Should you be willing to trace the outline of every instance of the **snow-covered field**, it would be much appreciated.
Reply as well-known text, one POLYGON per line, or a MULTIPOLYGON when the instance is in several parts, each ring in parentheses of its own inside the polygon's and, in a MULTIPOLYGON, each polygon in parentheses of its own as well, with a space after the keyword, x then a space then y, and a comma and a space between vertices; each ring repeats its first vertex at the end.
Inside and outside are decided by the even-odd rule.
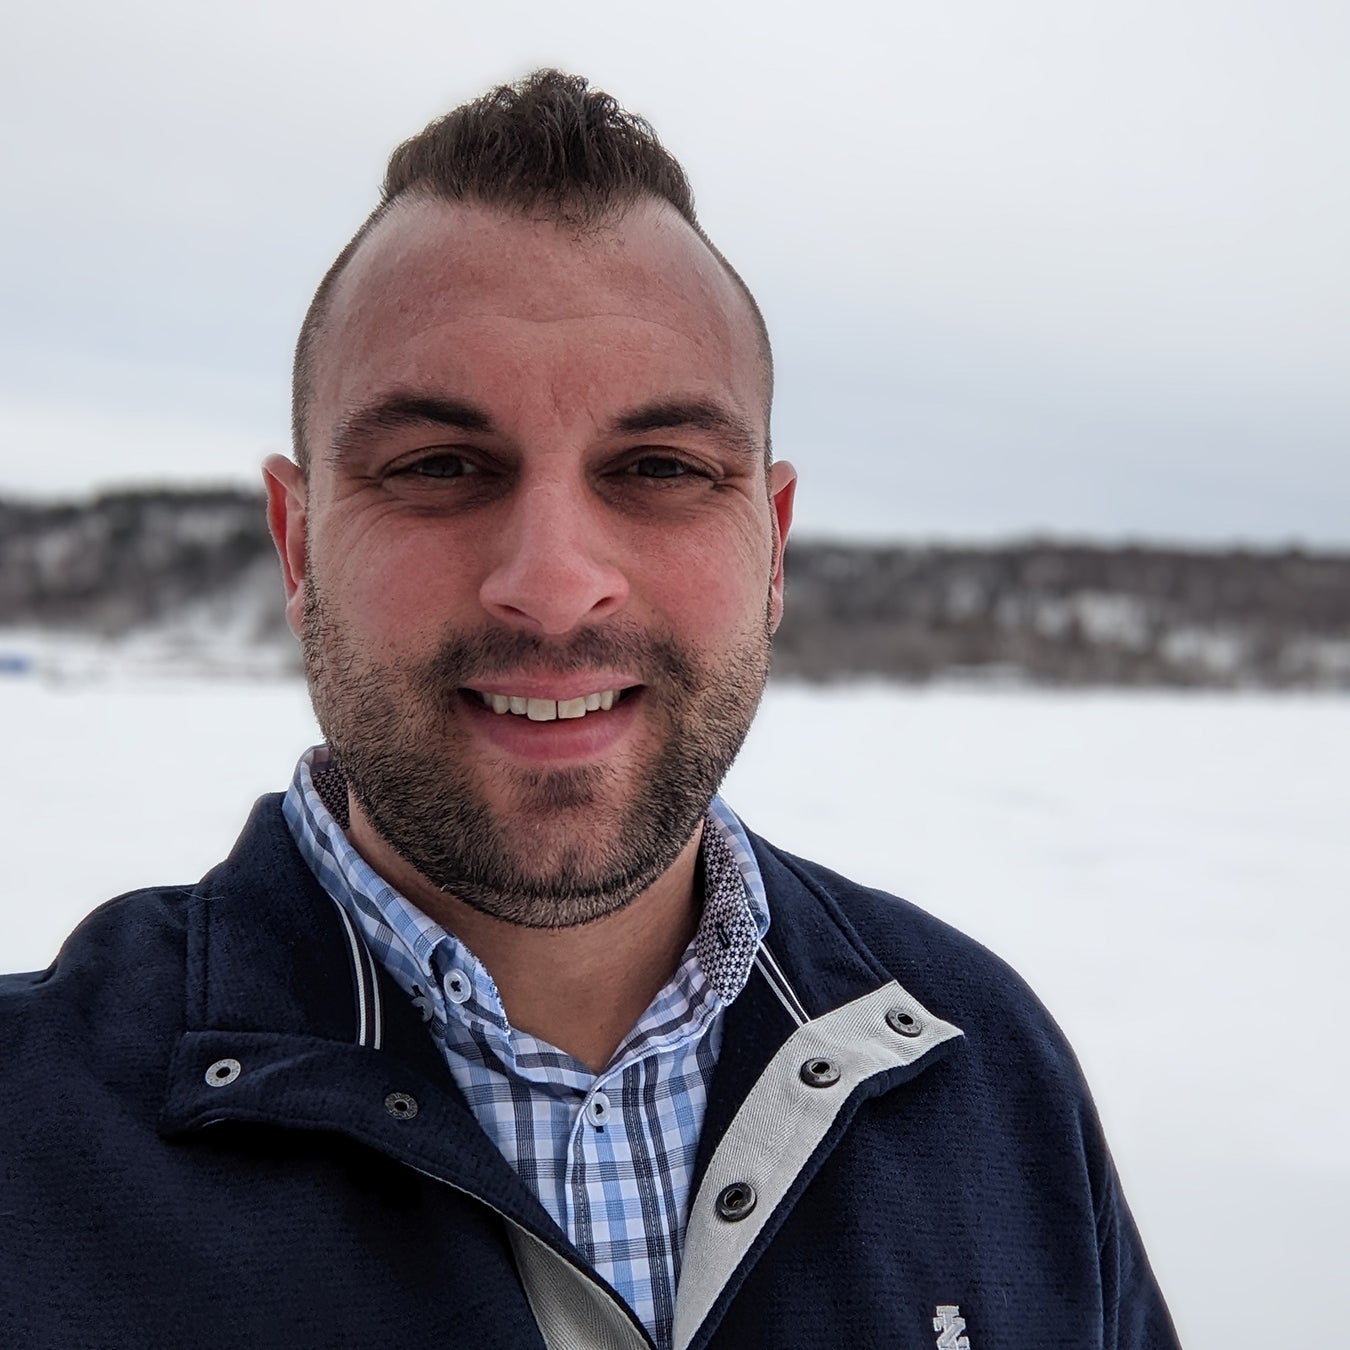
MULTIPOLYGON (((725 792, 750 825, 792 849, 918 901, 996 949, 1028 977, 1067 1030, 1087 1068, 1133 1206, 1188 1350, 1264 1350, 1305 1337, 1330 1345, 1350 1306, 1350 1058, 1343 1041, 1350 1024, 1350 826, 1346 818, 1346 766, 1350 761, 1350 700, 1334 698, 858 689, 826 692, 775 687, 725 792)), ((254 795, 284 786, 296 755, 317 736, 301 684, 118 678, 54 688, 31 679, 0 678, 0 794, 5 880, 0 889, 0 968, 44 967, 80 915, 112 893, 145 883, 191 880, 224 855, 254 795)))

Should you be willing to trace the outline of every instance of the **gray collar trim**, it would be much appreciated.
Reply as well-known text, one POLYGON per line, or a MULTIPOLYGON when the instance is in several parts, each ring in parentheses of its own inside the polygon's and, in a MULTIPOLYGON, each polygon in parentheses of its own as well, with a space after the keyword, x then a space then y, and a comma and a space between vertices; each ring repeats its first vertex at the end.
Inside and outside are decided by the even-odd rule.
POLYGON ((963 1034, 959 1028, 933 1015, 895 981, 800 1026, 779 1049, 740 1108, 713 1155, 690 1212, 674 1317, 673 1350, 687 1348, 723 1289, 823 1139, 854 1089, 874 1075, 915 1063, 939 1045, 963 1034), (749 1197, 750 1205, 743 1218, 735 1212, 749 1197), (806 1080, 829 1080, 816 1087, 806 1080))

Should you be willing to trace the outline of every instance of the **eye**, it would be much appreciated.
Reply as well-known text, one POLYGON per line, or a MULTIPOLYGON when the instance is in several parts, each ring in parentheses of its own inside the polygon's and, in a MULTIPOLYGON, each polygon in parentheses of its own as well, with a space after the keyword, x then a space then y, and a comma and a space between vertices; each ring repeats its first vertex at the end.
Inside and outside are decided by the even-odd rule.
POLYGON ((430 479, 445 479, 466 477, 482 473, 480 466, 464 456, 446 451, 427 455, 396 470, 397 475, 430 479))
POLYGON ((667 455, 659 455, 653 454, 640 457, 628 466, 627 472, 638 477, 657 479, 674 479, 698 474, 698 470, 683 460, 667 455))

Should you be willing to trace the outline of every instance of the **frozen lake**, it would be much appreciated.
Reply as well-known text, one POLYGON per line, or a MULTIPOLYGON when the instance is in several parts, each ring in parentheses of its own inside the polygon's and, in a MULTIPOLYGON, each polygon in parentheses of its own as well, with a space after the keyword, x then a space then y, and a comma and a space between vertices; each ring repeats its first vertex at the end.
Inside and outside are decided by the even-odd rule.
MULTIPOLYGON (((993 947, 1029 979, 1070 1035, 1091 1080, 1129 1197, 1188 1350, 1267 1350, 1345 1320, 1344 1268, 1350 1261, 1350 1054, 1335 1048, 1350 1019, 1350 841, 1345 788, 1350 752, 1350 700, 1312 697, 803 689, 775 687, 725 792, 753 829, 859 879, 902 893, 993 947)), ((0 891, 0 968, 44 967, 77 919, 111 894, 146 883, 191 881, 225 854, 256 794, 285 787, 298 752, 318 737, 301 684, 118 679, 56 687, 0 678, 5 881, 0 891)))

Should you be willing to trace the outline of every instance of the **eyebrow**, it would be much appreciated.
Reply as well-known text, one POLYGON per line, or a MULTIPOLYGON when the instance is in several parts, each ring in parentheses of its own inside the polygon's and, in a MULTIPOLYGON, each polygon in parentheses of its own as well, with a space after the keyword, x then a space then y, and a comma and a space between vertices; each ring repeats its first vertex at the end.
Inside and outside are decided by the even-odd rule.
POLYGON ((494 429, 491 417, 476 405, 462 400, 418 394, 395 393, 344 416, 335 429, 327 456, 330 466, 337 467, 356 452, 364 442, 377 434, 409 427, 437 426, 465 432, 484 433, 494 429))
MULTIPOLYGON (((464 400, 429 395, 396 392, 342 417, 335 429, 326 459, 334 469, 356 454, 364 442, 378 434, 410 427, 438 426, 469 433, 490 433, 496 429, 490 416, 481 408, 464 400)), ((620 415, 612 424, 614 431, 631 435, 663 430, 691 429, 710 433, 739 454, 753 458, 765 453, 762 441, 752 424, 710 401, 699 399, 670 399, 647 404, 620 415)))
POLYGON ((655 402, 632 410, 615 419, 613 426, 615 431, 626 434, 636 434, 669 429, 691 429, 711 433, 732 449, 747 456, 761 456, 764 452, 764 445, 761 437, 750 423, 713 402, 697 399, 682 400, 676 399, 655 402))

